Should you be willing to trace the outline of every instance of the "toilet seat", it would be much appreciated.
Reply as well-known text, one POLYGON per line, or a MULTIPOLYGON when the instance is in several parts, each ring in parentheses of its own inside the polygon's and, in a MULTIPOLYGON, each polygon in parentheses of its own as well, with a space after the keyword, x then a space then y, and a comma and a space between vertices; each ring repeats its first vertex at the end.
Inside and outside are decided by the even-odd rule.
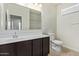
POLYGON ((64 43, 62 41, 58 40, 53 40, 51 41, 57 45, 62 45, 64 43))

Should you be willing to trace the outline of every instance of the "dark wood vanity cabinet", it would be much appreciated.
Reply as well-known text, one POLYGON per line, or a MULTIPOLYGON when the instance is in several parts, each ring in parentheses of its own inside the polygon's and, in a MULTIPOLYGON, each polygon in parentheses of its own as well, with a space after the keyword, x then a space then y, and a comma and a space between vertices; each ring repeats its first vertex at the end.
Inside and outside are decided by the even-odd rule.
POLYGON ((32 41, 30 40, 28 41, 17 42, 16 45, 17 56, 31 56, 32 54, 32 41))
POLYGON ((42 38, 38 38, 40 39, 33 40, 33 56, 42 56, 42 38))
POLYGON ((30 40, 23 41, 9 44, 0 45, 0 56, 44 56, 48 55, 49 51, 49 37, 44 37, 46 38, 41 38, 30 40))
POLYGON ((49 42, 49 37, 44 37, 46 38, 40 38, 36 40, 33 40, 33 56, 47 56, 50 50, 49 51, 49 47, 50 43, 49 44, 50 40, 49 42))
POLYGON ((16 55, 15 48, 15 44, 7 44, 5 45, 0 45, 0 56, 15 56, 16 55))
POLYGON ((49 38, 50 37, 45 37, 47 38, 42 38, 43 42, 42 40, 43 44, 42 42, 43 48, 42 47, 43 51, 43 54, 42 52, 43 56, 49 55, 48 54, 50 50, 49 51, 50 46, 49 48, 50 44, 49 41, 50 43, 49 38))

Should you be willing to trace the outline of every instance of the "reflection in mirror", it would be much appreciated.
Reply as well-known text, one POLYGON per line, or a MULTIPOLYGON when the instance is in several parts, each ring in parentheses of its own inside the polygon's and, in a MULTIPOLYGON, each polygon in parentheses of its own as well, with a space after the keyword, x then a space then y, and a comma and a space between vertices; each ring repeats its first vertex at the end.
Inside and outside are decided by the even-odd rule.
POLYGON ((7 23, 9 29, 10 27, 10 30, 22 30, 22 17, 20 16, 12 15, 8 16, 10 17, 10 19, 7 23))
POLYGON ((21 16, 10 15, 10 20, 11 18, 10 23, 10 29, 13 30, 21 30, 22 28, 22 20, 21 16))

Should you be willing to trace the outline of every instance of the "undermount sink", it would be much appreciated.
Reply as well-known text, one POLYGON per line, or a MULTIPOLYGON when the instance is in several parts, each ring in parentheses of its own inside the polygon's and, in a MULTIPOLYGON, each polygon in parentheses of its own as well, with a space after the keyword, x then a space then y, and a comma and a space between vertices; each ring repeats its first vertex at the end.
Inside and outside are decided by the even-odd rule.
POLYGON ((7 40, 12 40, 14 38, 0 38, 0 42, 9 41, 7 40))

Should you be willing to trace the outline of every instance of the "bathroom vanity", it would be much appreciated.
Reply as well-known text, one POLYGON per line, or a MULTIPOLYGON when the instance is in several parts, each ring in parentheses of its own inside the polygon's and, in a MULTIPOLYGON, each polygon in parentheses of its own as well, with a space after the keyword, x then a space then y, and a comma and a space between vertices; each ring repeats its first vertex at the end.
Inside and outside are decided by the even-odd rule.
POLYGON ((44 36, 46 37, 40 37, 31 39, 29 38, 25 39, 21 40, 23 39, 17 40, 19 39, 15 40, 15 39, 12 41, 8 41, 1 43, 0 44, 0 56, 47 56, 49 52, 49 36, 44 36), (28 40, 27 41, 27 39, 28 39, 28 40))
POLYGON ((43 36, 42 31, 41 32, 37 31, 36 30, 42 30, 41 23, 41 12, 36 10, 35 10, 25 7, 19 5, 14 3, 10 4, 8 3, 4 4, 5 3, 1 4, 1 14, 0 18, 1 16, 1 20, 2 22, 0 24, 0 56, 44 56, 48 55, 49 51, 49 37, 48 35, 44 35, 43 36), (29 30, 35 30, 35 31, 33 32, 29 30))

